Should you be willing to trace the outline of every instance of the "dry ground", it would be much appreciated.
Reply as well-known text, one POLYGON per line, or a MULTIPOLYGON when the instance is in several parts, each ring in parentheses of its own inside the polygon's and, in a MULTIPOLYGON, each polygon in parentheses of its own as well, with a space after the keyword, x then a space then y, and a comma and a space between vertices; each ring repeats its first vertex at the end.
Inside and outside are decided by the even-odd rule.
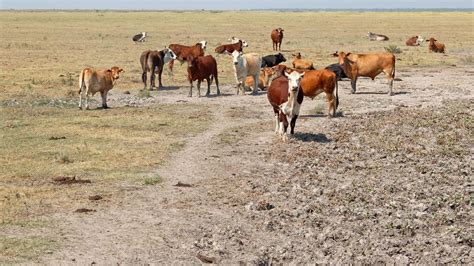
POLYGON ((218 262, 330 262, 473 263, 472 201, 473 79, 472 52, 474 37, 460 28, 472 24, 471 13, 310 13, 248 12, 150 13, 85 12, 75 13, 49 12, 1 12, 0 126, 1 132, 0 209, 0 262, 144 264, 169 262, 199 263, 198 255, 204 255, 218 262), (271 24, 277 19, 286 30, 285 55, 298 48, 322 66, 335 61, 326 55, 339 48, 361 51, 380 50, 389 44, 402 45, 407 35, 430 35, 433 23, 441 25, 435 35, 448 46, 448 55, 428 54, 426 46, 412 49, 402 48, 393 97, 387 97, 387 83, 382 79, 360 81, 358 94, 350 95, 348 82, 340 82, 340 117, 327 120, 324 97, 305 100, 294 138, 287 144, 280 143, 273 134, 272 115, 264 93, 257 96, 235 96, 229 57, 219 56, 223 97, 188 98, 184 66, 176 68, 175 76, 163 75, 166 89, 149 94, 140 92, 138 56, 144 49, 164 46, 171 42, 191 43, 206 38, 212 48, 234 34, 248 40, 254 52, 271 53, 271 43, 266 42, 271 24), (110 66, 115 63, 128 70, 109 99, 110 110, 76 111, 76 73, 84 66, 110 66), (391 43, 373 43, 362 38, 369 30, 390 35, 391 43), (130 35, 144 29, 152 33, 149 42, 142 45, 131 44, 130 35), (61 184, 51 178, 60 176, 77 177, 71 184, 61 184), (243 23, 258 15, 259 23, 243 23), (84 179, 91 183, 73 183, 84 179))

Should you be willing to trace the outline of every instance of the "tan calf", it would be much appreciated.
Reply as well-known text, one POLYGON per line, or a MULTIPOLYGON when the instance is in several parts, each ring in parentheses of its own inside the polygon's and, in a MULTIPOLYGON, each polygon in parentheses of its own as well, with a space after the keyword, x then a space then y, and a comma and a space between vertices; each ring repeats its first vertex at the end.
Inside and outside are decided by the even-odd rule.
POLYGON ((294 57, 292 62, 293 68, 298 69, 314 70, 313 62, 310 60, 306 59, 302 59, 301 53, 299 52, 291 55, 295 56, 294 57))
MULTIPOLYGON (((274 69, 270 67, 266 67, 262 69, 261 68, 259 78, 258 87, 262 90, 267 89, 270 84, 272 80, 272 78, 276 73, 275 69, 274 69)), ((251 88, 254 86, 254 81, 252 76, 248 76, 245 81, 246 87, 251 88)))
POLYGON ((124 72, 124 70, 116 66, 115 66, 110 69, 105 69, 95 70, 90 68, 86 68, 81 71, 79 79, 79 93, 80 97, 79 108, 82 109, 82 100, 84 92, 85 94, 85 108, 89 109, 88 101, 90 95, 94 95, 95 93, 100 92, 102 97, 102 106, 104 109, 108 108, 107 103, 107 95, 108 91, 112 89, 116 82, 119 77, 120 72, 124 72))

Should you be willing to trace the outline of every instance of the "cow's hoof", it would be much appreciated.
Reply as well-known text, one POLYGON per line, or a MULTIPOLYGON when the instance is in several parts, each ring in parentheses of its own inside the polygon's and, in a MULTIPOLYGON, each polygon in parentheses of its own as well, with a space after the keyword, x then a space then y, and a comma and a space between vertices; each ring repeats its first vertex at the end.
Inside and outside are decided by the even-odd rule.
POLYGON ((356 92, 357 91, 351 90, 351 94, 355 94, 356 92))
POLYGON ((394 96, 394 93, 393 92, 389 92, 388 95, 390 96, 394 96))

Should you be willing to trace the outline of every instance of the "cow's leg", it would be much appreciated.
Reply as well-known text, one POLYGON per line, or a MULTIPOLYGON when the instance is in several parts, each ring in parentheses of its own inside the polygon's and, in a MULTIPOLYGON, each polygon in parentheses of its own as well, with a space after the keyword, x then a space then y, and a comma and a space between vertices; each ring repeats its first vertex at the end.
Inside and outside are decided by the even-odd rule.
POLYGON ((335 116, 336 112, 336 107, 335 98, 333 94, 331 93, 326 92, 326 96, 328 104, 328 117, 330 118, 335 116))
POLYGON ((142 74, 142 80, 144 84, 144 90, 146 90, 147 73, 146 69, 142 74))
POLYGON ((192 97, 192 93, 193 85, 192 81, 190 81, 190 88, 189 92, 188 97, 192 97))
POLYGON ((356 87, 357 77, 356 77, 352 79, 351 80, 351 84, 352 90, 351 92, 352 94, 356 93, 356 87))
POLYGON ((389 73, 385 72, 386 76, 389 81, 389 91, 388 95, 392 96, 393 94, 393 88, 394 74, 395 70, 391 70, 393 71, 389 73))
POLYGON ((173 70, 174 60, 171 60, 171 62, 170 60, 168 64, 169 70, 172 74, 173 70))
POLYGON ((253 76, 254 81, 254 85, 252 94, 256 95, 258 92, 258 87, 259 77, 260 71, 258 71, 256 75, 253 76))
POLYGON ((102 107, 103 109, 107 109, 108 108, 107 103, 107 91, 101 91, 100 94, 101 92, 102 102, 102 107))
POLYGON ((288 139, 287 133, 288 123, 287 116, 282 112, 280 112, 280 135, 283 141, 286 142, 288 139))
POLYGON ((85 109, 88 110, 89 108, 89 86, 86 85, 85 98, 85 109))
POLYGON ((295 124, 298 117, 298 115, 294 115, 296 116, 292 117, 290 124, 290 134, 293 135, 294 133, 295 124))
POLYGON ((279 49, 277 50, 281 51, 281 42, 279 42, 279 49))
POLYGON ((162 78, 163 66, 162 66, 158 68, 158 74, 159 88, 163 88, 162 82, 162 78))
POLYGON ((151 72, 150 79, 150 91, 151 91, 156 87, 155 80, 156 76, 155 75, 155 70, 154 68, 149 72, 151 72))
POLYGON ((279 125, 280 121, 279 116, 279 110, 277 108, 273 108, 275 119, 275 134, 278 134, 280 129, 279 125))
POLYGON ((219 85, 217 72, 214 76, 215 81, 217 89, 217 95, 220 95, 220 92, 219 85))
POLYGON ((202 81, 198 79, 197 84, 198 93, 198 97, 201 97, 200 90, 201 82, 202 81))
POLYGON ((207 80, 208 90, 207 88, 206 96, 209 96, 210 95, 210 91, 211 79, 209 76, 206 80, 207 80))

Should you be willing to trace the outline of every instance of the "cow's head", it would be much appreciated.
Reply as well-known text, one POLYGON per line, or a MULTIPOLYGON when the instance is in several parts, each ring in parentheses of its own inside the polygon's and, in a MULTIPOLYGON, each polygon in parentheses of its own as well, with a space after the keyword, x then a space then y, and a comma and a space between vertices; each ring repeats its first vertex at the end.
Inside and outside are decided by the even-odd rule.
POLYGON ((264 81, 264 87, 268 87, 269 86, 271 81, 272 81, 272 77, 276 74, 276 72, 275 68, 269 67, 265 67, 261 69, 260 76, 263 77, 264 81))
POLYGON ((344 64, 344 62, 347 58, 347 56, 351 53, 346 53, 342 51, 337 51, 331 55, 334 57, 337 57, 338 59, 339 64, 342 65, 344 64))
MULTIPOLYGON (((248 47, 248 44, 245 40, 241 40, 242 44, 242 47, 248 47)), ((239 39, 239 41, 240 41, 240 40, 239 39)))
POLYGON ((373 36, 374 34, 375 33, 369 32, 368 31, 367 37, 373 36))
POLYGON ((303 77, 305 73, 300 73, 296 71, 294 71, 290 73, 284 72, 285 75, 288 79, 288 93, 297 93, 300 87, 301 78, 303 77))
POLYGON ((200 44, 203 50, 206 50, 207 45, 207 41, 201 41, 197 44, 200 44))
POLYGON ((297 59, 301 59, 301 54, 302 53, 298 52, 291 55, 297 59))
POLYGON ((424 41, 423 37, 419 35, 415 37, 417 37, 416 43, 417 45, 421 45, 424 41))
POLYGON ((337 52, 331 55, 338 58, 339 63, 343 69, 345 73, 348 77, 352 77, 354 72, 355 70, 356 72, 357 65, 356 67, 356 62, 352 61, 349 57, 351 55, 350 51, 349 53, 346 53, 342 51, 339 52, 335 51, 337 52))
POLYGON ((280 27, 275 30, 279 33, 282 33, 284 30, 280 27))
POLYGON ((163 51, 164 55, 163 62, 166 63, 167 63, 172 60, 176 60, 177 58, 176 54, 170 49, 166 47, 165 48, 163 51))
POLYGON ((242 61, 242 57, 243 53, 236 50, 234 50, 232 54, 232 58, 233 62, 234 65, 238 65, 240 61, 241 62, 242 61))
POLYGON ((147 36, 147 32, 142 32, 142 36, 145 37, 147 36))
POLYGON ((120 78, 119 77, 119 76, 121 72, 125 72, 124 71, 122 68, 115 66, 112 67, 112 68, 107 71, 110 72, 114 81, 120 78))
POLYGON ((286 59, 283 54, 279 53, 276 55, 277 60, 280 62, 286 62, 286 59))
POLYGON ((426 40, 426 42, 429 42, 431 44, 429 45, 434 45, 434 42, 438 41, 434 38, 432 36, 431 38, 426 40))

